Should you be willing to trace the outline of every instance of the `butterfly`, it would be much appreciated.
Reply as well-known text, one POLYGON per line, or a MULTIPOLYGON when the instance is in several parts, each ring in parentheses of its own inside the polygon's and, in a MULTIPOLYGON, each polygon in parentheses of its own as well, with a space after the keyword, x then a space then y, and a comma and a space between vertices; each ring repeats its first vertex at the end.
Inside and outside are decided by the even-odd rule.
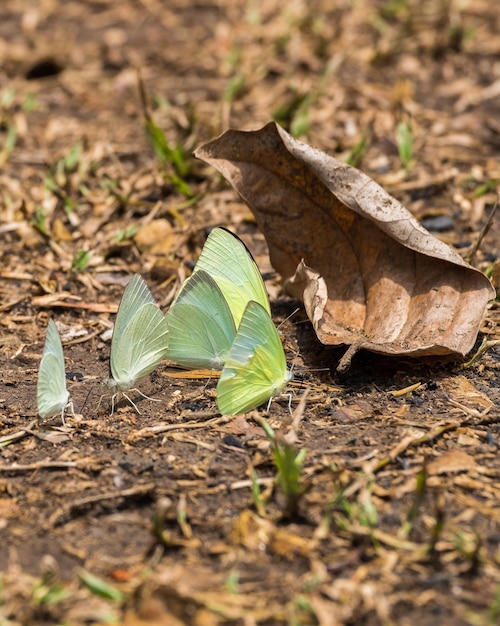
POLYGON ((66 408, 70 408, 71 412, 74 413, 73 403, 69 401, 69 393, 66 387, 66 382, 64 358, 62 344, 58 330, 53 320, 50 320, 48 324, 44 349, 40 364, 37 385, 37 405, 38 413, 41 418, 46 418, 54 416, 60 412, 63 424, 64 426, 64 413, 66 408))
POLYGON ((121 299, 114 327, 111 345, 110 364, 110 375, 103 383, 113 391, 111 415, 114 411, 114 403, 118 392, 122 392, 125 397, 139 414, 137 407, 125 392, 132 389, 145 397, 135 386, 136 382, 153 371, 166 355, 168 344, 168 328, 165 316, 158 307, 147 285, 140 275, 136 274, 128 284, 121 299))
POLYGON ((278 395, 292 378, 292 374, 287 368, 284 352, 278 332, 267 310, 258 302, 250 301, 246 306, 238 329, 217 385, 217 405, 222 415, 234 415, 247 412, 278 395))
POLYGON ((230 309, 237 329, 239 325, 244 311, 250 300, 256 301, 270 314, 269 298, 257 264, 243 242, 234 234, 222 227, 216 227, 209 234, 193 271, 193 275, 200 271, 205 271, 213 278, 219 287, 230 309))
POLYGON ((216 281, 205 271, 201 269, 191 275, 185 282, 166 316, 169 332, 167 358, 181 367, 196 369, 208 369, 221 370, 236 334, 235 324, 229 307, 216 281))

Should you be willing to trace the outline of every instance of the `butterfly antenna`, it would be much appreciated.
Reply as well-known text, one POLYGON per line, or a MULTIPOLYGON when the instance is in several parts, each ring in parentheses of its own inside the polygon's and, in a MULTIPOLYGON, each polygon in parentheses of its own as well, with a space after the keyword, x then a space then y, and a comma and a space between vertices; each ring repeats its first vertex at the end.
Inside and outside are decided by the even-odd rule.
MULTIPOLYGON (((133 407, 136 411, 138 415, 142 415, 141 414, 138 408, 131 398, 124 392, 123 393, 122 391, 123 395, 133 407)), ((133 389, 132 391, 134 391, 133 389)))
MULTIPOLYGON (((137 388, 132 389, 128 391, 134 391, 144 398, 154 402, 159 402, 162 400, 148 396, 142 392, 137 388)), ((129 402, 134 408, 139 415, 141 415, 141 413, 138 408, 137 406, 128 395, 124 392, 122 392, 123 395, 129 402)))
MULTIPOLYGON (((92 390, 92 386, 91 386, 88 391, 81 409, 82 412, 82 414, 85 407, 90 394, 92 390)), ((99 406, 101 401, 103 396, 102 395, 97 406, 97 409, 99 406)))
POLYGON ((280 330, 281 326, 295 315, 300 309, 300 307, 298 307, 288 315, 277 327, 278 331, 280 330))

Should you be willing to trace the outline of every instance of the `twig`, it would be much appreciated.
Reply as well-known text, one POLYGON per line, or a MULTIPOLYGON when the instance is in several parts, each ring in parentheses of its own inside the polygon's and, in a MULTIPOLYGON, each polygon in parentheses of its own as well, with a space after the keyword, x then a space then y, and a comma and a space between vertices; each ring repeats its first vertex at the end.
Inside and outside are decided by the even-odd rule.
POLYGON ((481 245, 484 238, 487 234, 493 222, 494 217, 498 206, 498 195, 492 210, 489 215, 485 225, 479 234, 477 241, 474 245, 469 253, 466 258, 466 261, 472 265, 473 265, 475 257, 481 245))
POLYGON ((65 461, 41 461, 35 463, 25 464, 0 465, 0 472, 22 472, 35 471, 41 469, 62 469, 79 467, 83 464, 77 461, 73 462, 65 461))
POLYGON ((226 416, 221 416, 223 417, 214 418, 204 422, 192 421, 180 424, 158 424, 154 426, 146 427, 128 436, 128 441, 135 441, 142 438, 151 437, 166 432, 174 430, 195 429, 213 426, 223 423, 227 423, 230 419, 226 416))
POLYGON ((104 493, 91 496, 72 502, 65 506, 60 508, 52 514, 47 523, 47 528, 52 528, 63 523, 64 518, 69 516, 91 505, 101 502, 125 498, 125 499, 152 494, 156 488, 154 482, 120 491, 104 493))

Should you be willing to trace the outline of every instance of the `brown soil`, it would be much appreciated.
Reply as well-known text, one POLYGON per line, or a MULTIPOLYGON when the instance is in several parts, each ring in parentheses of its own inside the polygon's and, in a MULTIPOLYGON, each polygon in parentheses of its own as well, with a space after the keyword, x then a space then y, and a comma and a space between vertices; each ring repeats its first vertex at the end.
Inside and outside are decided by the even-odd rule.
MULTIPOLYGON (((359 354, 344 378, 334 373, 342 351, 321 347, 298 304, 285 296, 268 260, 266 245, 247 207, 212 169, 189 158, 189 151, 228 128, 255 129, 274 119, 308 143, 356 164, 405 204, 429 228, 445 225, 436 235, 466 254, 477 240, 494 203, 499 179, 500 14, 492 2, 456 3, 450 0, 259 2, 161 0, 4 2, 0 22, 0 239, 1 243, 0 464, 0 624, 219 624, 494 625, 500 618, 499 307, 495 303, 487 312, 476 347, 486 338, 488 348, 472 366, 462 369, 463 360, 416 360, 359 354), (217 413, 214 380, 178 378, 161 366, 139 389, 160 402, 135 397, 140 415, 123 399, 112 417, 100 383, 108 373, 109 331, 126 280, 135 272, 142 273, 164 311, 195 260, 209 228, 223 223, 244 238, 264 273, 276 322, 281 328, 289 362, 298 353, 290 419, 286 398, 277 398, 270 407, 228 420, 217 413), (42 422, 36 419, 36 379, 48 318, 60 322, 76 415, 42 422), (273 429, 306 452, 301 479, 305 492, 295 503, 280 490, 271 447, 257 419, 266 414, 273 429), (182 146, 190 194, 180 192, 172 165, 157 158, 144 130, 145 106, 171 146, 182 146), (414 158, 403 168, 395 139, 398 123, 412 120, 414 158), (261 498, 251 496, 253 473, 259 481, 261 498)), ((483 241, 474 263, 486 272, 499 256, 500 227, 496 221, 483 241)))

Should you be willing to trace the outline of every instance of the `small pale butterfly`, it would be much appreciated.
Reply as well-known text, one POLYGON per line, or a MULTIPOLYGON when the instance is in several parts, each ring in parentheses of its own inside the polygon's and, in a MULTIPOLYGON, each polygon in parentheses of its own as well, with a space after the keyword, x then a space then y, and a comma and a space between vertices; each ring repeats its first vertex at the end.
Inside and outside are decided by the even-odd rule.
POLYGON ((121 392, 138 412, 137 407, 125 392, 132 389, 144 396, 135 386, 138 380, 152 372, 166 356, 168 345, 168 328, 165 316, 158 307, 147 285, 140 275, 136 274, 128 284, 123 294, 119 307, 115 323, 111 346, 110 363, 110 375, 103 383, 113 391, 111 414, 114 412, 114 403, 117 393, 121 392))
POLYGON ((217 404, 222 415, 232 415, 244 413, 262 404, 279 394, 293 376, 288 369, 280 337, 272 320, 266 309, 256 302, 250 301, 246 307, 217 386, 217 404))
POLYGON ((236 334, 235 324, 229 307, 219 287, 213 278, 205 270, 199 270, 186 280, 166 316, 169 332, 167 358, 181 367, 196 369, 208 369, 221 370, 236 334))
POLYGON ((215 280, 228 304, 234 320, 237 329, 249 300, 253 300, 257 302, 270 314, 269 298, 260 271, 251 254, 242 241, 234 234, 222 227, 217 227, 210 232, 192 274, 204 270, 215 280))
POLYGON ((67 391, 63 350, 62 343, 56 325, 52 319, 48 324, 44 349, 40 363, 37 384, 37 403, 38 413, 41 418, 48 418, 60 413, 64 425, 64 412, 67 407, 74 413, 73 403, 69 401, 69 392, 67 391))

